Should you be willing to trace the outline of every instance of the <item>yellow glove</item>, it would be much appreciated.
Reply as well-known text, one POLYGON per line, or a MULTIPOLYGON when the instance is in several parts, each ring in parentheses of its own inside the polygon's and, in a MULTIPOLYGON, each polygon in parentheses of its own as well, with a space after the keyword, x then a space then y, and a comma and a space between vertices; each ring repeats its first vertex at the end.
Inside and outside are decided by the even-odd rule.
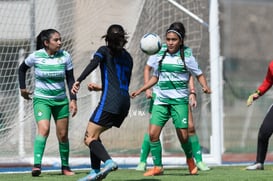
POLYGON ((256 92, 252 94, 248 97, 246 105, 249 106, 253 103, 254 100, 258 99, 258 98, 260 95, 260 91, 257 90, 256 92))

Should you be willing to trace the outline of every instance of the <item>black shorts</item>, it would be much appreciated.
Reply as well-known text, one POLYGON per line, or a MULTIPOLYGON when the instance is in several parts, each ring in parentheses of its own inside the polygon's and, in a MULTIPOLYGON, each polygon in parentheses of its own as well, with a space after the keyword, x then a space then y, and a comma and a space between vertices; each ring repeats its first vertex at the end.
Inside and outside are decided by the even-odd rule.
POLYGON ((117 127, 118 128, 120 127, 126 117, 127 117, 128 113, 129 112, 127 112, 123 114, 115 114, 111 113, 98 109, 98 106, 94 112, 93 112, 92 116, 91 116, 89 121, 104 127, 111 128, 113 126, 117 127))

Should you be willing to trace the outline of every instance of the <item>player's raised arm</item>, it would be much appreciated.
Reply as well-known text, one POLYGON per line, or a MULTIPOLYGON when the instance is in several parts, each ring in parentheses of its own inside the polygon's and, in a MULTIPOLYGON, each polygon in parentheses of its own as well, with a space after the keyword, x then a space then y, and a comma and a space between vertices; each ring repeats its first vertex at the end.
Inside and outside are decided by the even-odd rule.
POLYGON ((150 80, 146 83, 141 88, 137 90, 132 92, 131 95, 132 99, 133 98, 140 94, 144 91, 150 88, 157 83, 158 79, 158 77, 154 76, 152 76, 150 80))

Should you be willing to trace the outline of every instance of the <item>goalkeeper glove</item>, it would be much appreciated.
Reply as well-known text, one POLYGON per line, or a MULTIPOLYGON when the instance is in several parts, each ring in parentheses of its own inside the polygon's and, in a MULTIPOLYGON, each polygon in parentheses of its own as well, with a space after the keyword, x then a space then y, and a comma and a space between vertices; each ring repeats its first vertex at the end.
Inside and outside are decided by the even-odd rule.
POLYGON ((254 100, 258 99, 259 95, 260 97, 260 92, 258 89, 256 92, 252 94, 248 97, 246 105, 249 106, 253 103, 254 100))

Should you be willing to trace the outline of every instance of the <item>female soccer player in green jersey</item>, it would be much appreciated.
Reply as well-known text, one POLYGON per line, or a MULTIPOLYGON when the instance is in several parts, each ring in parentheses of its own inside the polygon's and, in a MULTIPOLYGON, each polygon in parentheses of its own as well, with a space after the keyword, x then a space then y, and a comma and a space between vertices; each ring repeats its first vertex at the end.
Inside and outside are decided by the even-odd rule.
POLYGON ((131 94, 133 98, 156 84, 157 90, 153 106, 149 127, 149 133, 151 150, 152 158, 153 156, 154 167, 146 172, 143 176, 150 176, 163 174, 162 157, 162 150, 159 136, 163 127, 170 118, 172 118, 174 123, 179 140, 186 155, 190 174, 197 174, 197 168, 194 161, 191 144, 188 140, 188 107, 189 101, 188 94, 189 96, 188 84, 190 75, 196 76, 197 79, 202 87, 204 93, 211 93, 210 89, 207 84, 205 77, 199 68, 198 64, 192 54, 187 54, 188 50, 184 45, 185 30, 184 25, 181 29, 171 26, 166 32, 166 38, 167 50, 160 56, 153 56, 157 61, 157 65, 154 73, 151 79, 147 82, 139 89, 131 94))
MULTIPOLYGON (((196 94, 193 77, 191 76, 190 80, 189 81, 189 92, 190 90, 189 99, 189 109, 188 128, 189 140, 192 146, 193 155, 197 165, 198 169, 202 171, 207 171, 211 169, 203 162, 201 146, 200 145, 198 137, 195 130, 194 121, 193 123, 192 106, 194 109, 197 105, 196 98, 196 94)), ((136 169, 138 171, 145 171, 147 166, 147 159, 149 155, 150 151, 150 141, 149 134, 145 133, 142 141, 140 155, 140 161, 137 166, 136 169)), ((145 92, 145 94, 147 99, 151 99, 150 104, 149 113, 151 113, 152 108, 154 99, 156 95, 156 86, 154 86, 152 90, 148 88, 145 92)), ((151 72, 153 68, 153 62, 149 61, 150 60, 154 58, 149 58, 146 65, 144 69, 144 82, 148 82, 151 72)))
MULTIPOLYGON (((189 115, 188 126, 189 140, 192 146, 192 149, 193 153, 198 169, 202 171, 207 171, 211 169, 203 162, 201 146, 200 145, 198 137, 196 133, 194 124, 193 119, 192 110, 192 106, 193 108, 197 106, 196 98, 196 94, 193 77, 191 76, 190 80, 189 81, 189 89, 190 93, 189 98, 190 105, 189 106, 189 115)), ((140 156, 140 161, 136 169, 138 171, 145 171, 146 169, 147 163, 147 159, 150 152, 150 143, 149 134, 145 132, 141 147, 140 156)), ((152 71, 156 65, 157 62, 155 58, 151 57, 150 56, 144 68, 144 83, 148 82, 149 79, 152 71)), ((153 101, 156 93, 157 86, 156 85, 151 89, 153 90, 149 89, 145 90, 146 98, 151 99, 150 107, 149 109, 149 113, 151 113, 153 101)), ((161 49, 157 54, 152 56, 161 56, 165 52, 167 48, 167 44, 162 44, 162 48, 161 49)), ((170 27, 175 27, 179 29, 184 25, 180 22, 175 22, 170 25, 170 27)), ((192 54, 191 49, 187 47, 187 54, 192 54)))
POLYGON ((26 89, 25 79, 27 70, 31 67, 34 67, 35 81, 35 86, 33 99, 34 115, 37 124, 38 130, 34 143, 34 166, 32 170, 32 176, 39 176, 41 173, 41 168, 42 160, 46 143, 50 130, 50 125, 51 115, 54 118, 56 126, 56 132, 59 144, 59 150, 61 159, 62 171, 62 175, 74 175, 69 166, 69 144, 68 133, 69 111, 70 110, 73 118, 77 111, 76 96, 70 93, 70 104, 67 97, 66 92, 65 79, 70 90, 74 82, 73 67, 71 58, 68 52, 60 49, 62 43, 60 33, 54 29, 48 29, 40 32, 37 38, 37 50, 28 56, 22 63, 19 68, 19 82, 22 97, 27 100, 31 100, 30 94, 32 94, 32 92, 26 89))

